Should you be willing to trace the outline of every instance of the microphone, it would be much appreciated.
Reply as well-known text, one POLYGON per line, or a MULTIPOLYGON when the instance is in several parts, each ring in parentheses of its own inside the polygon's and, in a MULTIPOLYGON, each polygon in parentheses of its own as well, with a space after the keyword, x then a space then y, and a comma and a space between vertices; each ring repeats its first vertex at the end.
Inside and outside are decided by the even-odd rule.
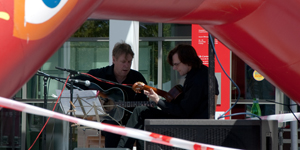
MULTIPOLYGON (((65 83, 65 82, 66 78, 55 77, 45 73, 39 70, 38 70, 36 75, 48 77, 57 81, 62 82, 60 83, 65 83)), ((80 88, 74 85, 72 86, 77 89, 82 91, 83 89, 80 88)), ((66 83, 68 86, 71 86, 70 83, 66 83)), ((69 80, 71 80, 70 78, 69 80)), ((72 80, 74 80, 73 78, 72 80)))
POLYGON ((69 79, 69 81, 80 84, 84 85, 88 87, 92 84, 91 83, 89 80, 82 81, 84 80, 74 79, 69 79))
POLYGON ((66 71, 72 74, 82 74, 80 72, 73 70, 59 67, 56 66, 55 68, 59 70, 66 71))

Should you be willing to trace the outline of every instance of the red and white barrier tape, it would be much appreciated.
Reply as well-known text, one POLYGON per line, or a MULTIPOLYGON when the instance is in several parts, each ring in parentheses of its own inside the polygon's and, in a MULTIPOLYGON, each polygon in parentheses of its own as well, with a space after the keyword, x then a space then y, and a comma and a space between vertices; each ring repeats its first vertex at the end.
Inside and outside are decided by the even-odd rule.
POLYGON ((9 99, 0 97, 0 107, 8 108, 33 114, 38 115, 55 118, 58 119, 82 125, 109 132, 138 139, 151 142, 165 145, 175 147, 192 150, 235 150, 237 149, 206 144, 193 142, 176 138, 150 132, 131 128, 112 125, 81 119, 55 112, 38 107, 9 99))
MULTIPOLYGON (((295 115, 298 119, 300 117, 300 113, 294 113, 294 115, 291 113, 286 113, 284 114, 280 114, 265 116, 261 116, 259 117, 263 120, 278 120, 278 122, 284 122, 297 121, 297 118, 296 120, 295 115)), ((249 118, 249 120, 255 120, 253 119, 257 120, 259 118, 249 118)))

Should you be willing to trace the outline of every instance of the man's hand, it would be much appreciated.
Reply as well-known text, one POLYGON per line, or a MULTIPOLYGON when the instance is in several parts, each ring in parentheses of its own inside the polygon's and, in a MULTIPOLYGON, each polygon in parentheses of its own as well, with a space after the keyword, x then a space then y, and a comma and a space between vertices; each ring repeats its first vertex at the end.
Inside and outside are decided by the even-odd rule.
POLYGON ((149 99, 157 104, 159 100, 159 96, 154 92, 152 88, 150 88, 150 91, 144 90, 144 94, 148 96, 149 99))

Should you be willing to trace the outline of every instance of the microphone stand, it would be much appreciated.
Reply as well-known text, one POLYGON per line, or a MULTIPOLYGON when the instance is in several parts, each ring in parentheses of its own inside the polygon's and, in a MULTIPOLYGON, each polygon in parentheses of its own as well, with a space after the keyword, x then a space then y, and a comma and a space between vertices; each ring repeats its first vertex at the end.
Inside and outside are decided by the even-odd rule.
MULTIPOLYGON (((64 83, 65 82, 61 80, 67 80, 64 78, 62 78, 51 76, 41 71, 37 71, 39 72, 35 75, 44 76, 43 81, 44 79, 44 108, 47 109, 47 82, 49 78, 54 79, 62 83, 64 83)), ((67 85, 69 86, 70 90, 70 101, 73 102, 73 87, 74 87, 79 90, 83 90, 82 89, 78 87, 73 85, 74 81, 72 80, 71 79, 67 85)), ((72 130, 71 123, 69 123, 70 132, 69 133, 69 149, 72 150, 72 130)), ((42 139, 43 149, 47 149, 46 146, 46 130, 44 130, 42 134, 42 139)), ((46 122, 46 117, 44 117, 43 119, 44 125, 46 122)), ((74 116, 73 115, 72 111, 70 112, 70 116, 74 116)), ((71 111, 72 109, 72 104, 70 104, 70 109, 71 111)), ((70 76, 74 76, 74 74, 70 74, 70 76)))
MULTIPOLYGON (((70 116, 73 116, 72 110, 73 96, 73 88, 74 80, 70 80, 69 82, 71 83, 70 90, 70 102, 71 100, 70 107, 70 116)), ((55 68, 59 70, 66 71, 70 73, 69 75, 72 77, 73 77, 77 74, 81 74, 80 73, 74 70, 63 68, 56 66, 55 68)), ((70 121, 69 126, 69 150, 73 150, 72 147, 73 147, 72 144, 72 128, 71 123, 70 121)))
MULTIPOLYGON (((70 116, 73 116, 72 110, 73 108, 72 109, 73 97, 73 84, 74 84, 73 80, 71 80, 70 93, 70 102, 71 100, 70 107, 70 116)), ((72 129, 72 124, 73 123, 69 122, 69 150, 72 150, 72 146, 73 148, 72 143, 72 138, 73 134, 72 129)), ((74 75, 75 74, 71 74, 70 72, 70 76, 74 75)))
MULTIPOLYGON (((44 83, 44 106, 43 104, 44 109, 47 109, 47 85, 48 77, 46 76, 45 75, 43 79, 44 83)), ((44 129, 42 133, 42 149, 46 149, 46 129, 44 129)), ((43 123, 46 124, 46 119, 48 118, 44 117, 43 118, 43 123)))

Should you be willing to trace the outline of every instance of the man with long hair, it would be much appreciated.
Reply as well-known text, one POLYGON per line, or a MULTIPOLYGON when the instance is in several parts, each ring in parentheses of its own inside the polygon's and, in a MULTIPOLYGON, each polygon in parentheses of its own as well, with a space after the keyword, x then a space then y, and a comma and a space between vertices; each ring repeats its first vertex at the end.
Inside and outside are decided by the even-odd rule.
MULTIPOLYGON (((158 95, 151 88, 150 91, 144 90, 144 94, 148 96, 151 101, 155 102, 160 109, 149 107, 144 106, 140 106, 135 108, 126 125, 128 127, 140 129, 144 129, 144 119, 149 119, 209 119, 208 104, 208 67, 203 65, 202 61, 198 56, 194 48, 190 45, 180 44, 170 51, 168 55, 168 63, 182 76, 186 75, 180 101, 175 101, 167 102, 166 100, 160 99, 158 95)), ((134 144, 135 139, 124 136, 122 136, 118 145, 118 147, 128 148, 132 148, 134 144)), ((137 147, 139 150, 143 149, 144 141, 138 140, 137 143, 137 147)), ((216 88, 215 90, 217 96, 219 94, 218 85, 216 78, 215 79, 216 88)))

